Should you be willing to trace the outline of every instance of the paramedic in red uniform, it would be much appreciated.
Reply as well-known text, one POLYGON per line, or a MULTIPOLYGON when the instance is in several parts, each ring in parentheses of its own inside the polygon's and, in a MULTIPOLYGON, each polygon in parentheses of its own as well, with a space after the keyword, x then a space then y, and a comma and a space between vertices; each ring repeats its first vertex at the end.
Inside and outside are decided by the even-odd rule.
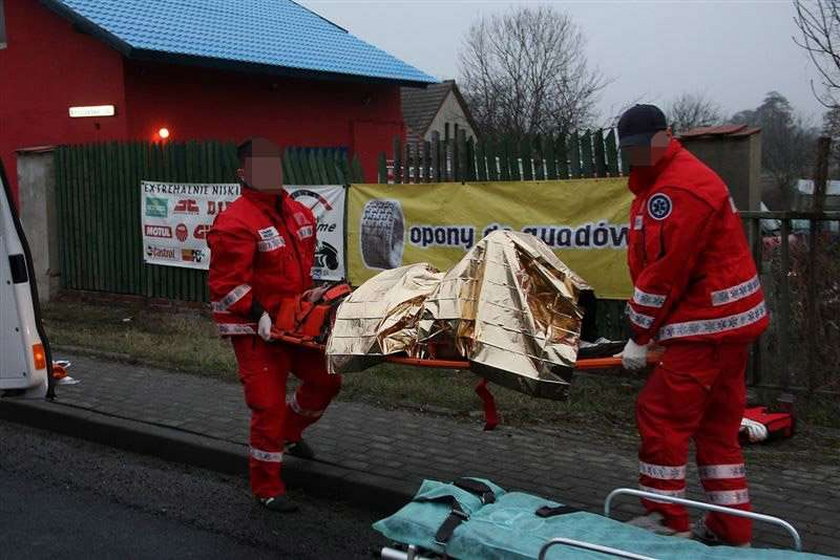
POLYGON ((250 438, 250 480, 253 493, 264 506, 275 511, 287 512, 298 509, 286 496, 281 473, 284 452, 311 459, 313 450, 302 440, 302 431, 320 417, 340 387, 341 377, 328 375, 323 354, 269 342, 272 321, 277 315, 282 300, 299 296, 312 287, 311 271, 316 250, 316 221, 310 209, 293 200, 283 189, 280 149, 268 140, 256 138, 245 141, 238 149, 241 168, 237 171, 242 195, 217 217, 207 239, 211 252, 209 283, 212 310, 220 334, 231 339, 247 404, 251 411, 250 438), (291 370, 303 383, 286 403, 286 380, 291 370))
MULTIPOLYGON (((699 475, 709 503, 745 510, 751 509, 744 463, 737 436, 745 407, 745 372, 750 344, 768 327, 769 318, 760 283, 737 210, 724 182, 671 136, 663 113, 653 105, 636 105, 622 115, 618 127, 621 150, 630 163, 629 187, 635 196, 631 209, 628 262, 635 293, 627 308, 633 335, 621 355, 627 370, 643 369, 650 344, 662 345, 666 350, 638 397, 636 415, 642 442, 640 452, 640 483, 643 490, 666 496, 684 497, 689 440, 695 443, 699 475)), ((746 518, 709 513, 694 526, 694 537, 744 547, 751 541, 751 522, 746 518)), ((684 507, 643 499, 647 514, 631 522, 659 533, 687 537, 692 535, 688 514, 684 507)))

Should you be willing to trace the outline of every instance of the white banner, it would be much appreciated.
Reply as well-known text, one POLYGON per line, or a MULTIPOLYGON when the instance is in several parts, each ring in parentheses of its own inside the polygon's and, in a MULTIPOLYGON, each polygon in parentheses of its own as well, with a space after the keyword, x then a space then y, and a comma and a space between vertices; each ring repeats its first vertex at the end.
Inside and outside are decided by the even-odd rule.
POLYGON ((318 244, 312 275, 314 280, 344 280, 346 276, 345 249, 345 222, 346 190, 341 184, 333 186, 290 186, 286 187, 292 198, 310 208, 313 212, 318 222, 317 234, 318 244))
MULTIPOLYGON (((141 219, 144 248, 144 261, 149 264, 181 267, 208 270, 210 261, 210 251, 206 243, 206 235, 217 215, 239 196, 239 184, 193 184, 141 181, 141 219)), ((339 186, 285 186, 291 196, 312 209, 318 221, 318 248, 312 274, 315 280, 342 280, 346 277, 344 220, 346 197, 346 188, 339 186)))

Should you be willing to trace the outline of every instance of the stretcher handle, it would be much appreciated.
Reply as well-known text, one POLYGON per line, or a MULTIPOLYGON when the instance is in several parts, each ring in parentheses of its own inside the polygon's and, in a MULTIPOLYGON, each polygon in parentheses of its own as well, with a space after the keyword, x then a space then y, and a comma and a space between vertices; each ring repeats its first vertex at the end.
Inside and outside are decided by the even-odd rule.
POLYGON ((708 511, 741 517, 782 527, 789 533, 794 542, 794 549, 800 553, 802 549, 802 542, 798 531, 788 522, 782 519, 768 515, 721 506, 677 497, 669 496, 628 488, 619 488, 612 491, 605 500, 604 507, 604 516, 610 518, 612 500, 618 495, 629 495, 660 502, 671 503, 708 511))
MULTIPOLYGON (((385 361, 393 363, 418 367, 455 369, 470 369, 470 362, 465 360, 420 359, 402 356, 385 356, 385 361)), ((621 357, 608 357, 606 358, 599 358, 581 359, 576 362, 575 369, 582 370, 608 369, 621 367, 621 357)), ((288 335, 275 333, 275 339, 284 342, 323 352, 325 347, 310 340, 306 340, 288 335)), ((659 361, 661 354, 652 352, 648 357, 648 363, 652 365, 659 361)))
POLYGON ((632 560, 658 560, 651 557, 636 554, 622 550, 577 540, 559 537, 551 540, 544 545, 539 552, 538 560, 545 560, 549 549, 554 546, 559 545, 569 546, 602 553, 620 558, 632 560))

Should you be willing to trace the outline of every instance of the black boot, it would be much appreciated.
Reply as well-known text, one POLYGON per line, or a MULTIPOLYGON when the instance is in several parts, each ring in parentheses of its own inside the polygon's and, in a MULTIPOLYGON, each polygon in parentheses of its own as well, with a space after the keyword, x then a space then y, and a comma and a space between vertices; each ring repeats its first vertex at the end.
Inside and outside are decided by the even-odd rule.
POLYGON ((292 456, 304 459, 314 459, 315 453, 313 449, 307 444, 305 440, 302 439, 296 442, 288 442, 286 443, 284 452, 292 456))
POLYGON ((285 495, 278 495, 278 496, 266 498, 258 498, 259 503, 268 510, 280 513, 290 513, 298 511, 299 507, 285 495))

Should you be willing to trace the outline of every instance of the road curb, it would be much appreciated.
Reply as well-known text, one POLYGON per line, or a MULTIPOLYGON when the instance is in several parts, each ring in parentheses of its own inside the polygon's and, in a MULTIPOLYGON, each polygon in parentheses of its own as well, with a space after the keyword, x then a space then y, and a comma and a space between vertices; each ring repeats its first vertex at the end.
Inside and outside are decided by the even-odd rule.
MULTIPOLYGON (((247 476, 248 459, 247 446, 172 428, 100 413, 55 402, 10 399, 0 399, 0 419, 59 433, 112 447, 227 474, 247 476)), ((352 469, 329 463, 303 460, 291 457, 283 464, 283 476, 289 488, 299 488, 313 496, 342 501, 379 513, 390 513, 401 507, 410 500, 419 484, 352 469)))

